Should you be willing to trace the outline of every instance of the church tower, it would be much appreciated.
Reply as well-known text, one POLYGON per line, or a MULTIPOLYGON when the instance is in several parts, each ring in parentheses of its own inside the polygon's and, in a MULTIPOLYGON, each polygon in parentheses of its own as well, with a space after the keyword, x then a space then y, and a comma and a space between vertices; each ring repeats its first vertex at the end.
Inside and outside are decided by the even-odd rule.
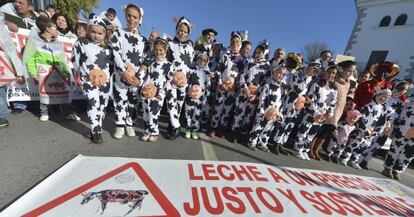
POLYGON ((403 79, 410 79, 414 80, 414 0, 356 0, 357 18, 350 38, 345 51, 345 55, 355 56, 358 63, 358 71, 364 71, 368 69, 371 64, 384 60, 393 62, 399 65, 400 71, 396 78, 403 79))

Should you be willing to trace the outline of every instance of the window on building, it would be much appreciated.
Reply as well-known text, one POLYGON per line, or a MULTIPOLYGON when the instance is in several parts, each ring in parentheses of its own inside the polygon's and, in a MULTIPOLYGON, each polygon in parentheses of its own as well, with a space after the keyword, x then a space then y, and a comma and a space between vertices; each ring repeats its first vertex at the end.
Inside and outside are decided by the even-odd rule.
POLYGON ((391 21, 391 17, 390 16, 386 16, 384 17, 383 17, 379 25, 379 27, 384 27, 389 26, 391 21))
POLYGON ((365 71, 367 71, 369 70, 371 65, 377 63, 377 62, 381 62, 385 61, 388 53, 388 51, 372 51, 366 66, 365 71))
POLYGON ((407 15, 405 14, 401 14, 396 20, 394 25, 398 26, 401 25, 405 25, 407 20, 407 15))

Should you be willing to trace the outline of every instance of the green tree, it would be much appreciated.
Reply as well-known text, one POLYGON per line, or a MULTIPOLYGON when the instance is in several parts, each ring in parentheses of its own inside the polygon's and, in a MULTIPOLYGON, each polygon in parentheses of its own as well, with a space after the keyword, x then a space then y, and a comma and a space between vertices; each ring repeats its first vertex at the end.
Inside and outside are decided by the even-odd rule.
POLYGON ((69 0, 71 1, 65 0, 53 0, 53 3, 59 12, 60 12, 67 17, 72 24, 74 24, 78 21, 80 12, 83 12, 88 14, 94 11, 94 8, 97 8, 99 5, 99 0, 69 0))

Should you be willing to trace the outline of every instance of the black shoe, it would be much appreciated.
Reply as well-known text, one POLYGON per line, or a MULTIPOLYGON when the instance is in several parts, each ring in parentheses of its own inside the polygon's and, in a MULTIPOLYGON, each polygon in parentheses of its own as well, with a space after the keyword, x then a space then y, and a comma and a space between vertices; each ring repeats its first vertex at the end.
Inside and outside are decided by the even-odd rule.
POLYGON ((289 155, 289 152, 286 151, 283 145, 279 145, 279 152, 284 155, 289 155))
POLYGON ((5 128, 9 126, 9 124, 8 120, 4 119, 5 120, 1 119, 0 120, 0 129, 5 128))
POLYGON ((336 164, 340 163, 339 162, 339 158, 335 157, 331 157, 331 162, 335 163, 336 164))
POLYGON ((11 112, 13 114, 19 114, 23 112, 25 110, 18 108, 13 108, 11 112))
POLYGON ((392 172, 393 178, 393 179, 397 180, 401 180, 400 179, 399 173, 393 170, 392 172))
POLYGON ((369 170, 368 165, 369 164, 365 161, 362 161, 359 165, 360 167, 366 170, 369 170))
POLYGON ((235 143, 236 142, 235 135, 233 134, 236 134, 232 131, 229 131, 227 136, 227 140, 231 143, 235 143))
POLYGON ((90 135, 90 139, 93 143, 98 144, 102 144, 103 142, 102 136, 101 133, 94 133, 90 135))
POLYGON ((330 156, 326 154, 322 154, 320 155, 322 159, 328 162, 331 162, 332 160, 331 156, 330 156))
POLYGON ((172 128, 170 135, 169 133, 169 138, 167 139, 174 140, 179 136, 180 132, 180 128, 174 128, 173 130, 172 128))
POLYGON ((271 145, 269 148, 269 150, 273 153, 277 155, 279 155, 280 151, 279 153, 279 148, 280 144, 273 144, 275 145, 271 145))

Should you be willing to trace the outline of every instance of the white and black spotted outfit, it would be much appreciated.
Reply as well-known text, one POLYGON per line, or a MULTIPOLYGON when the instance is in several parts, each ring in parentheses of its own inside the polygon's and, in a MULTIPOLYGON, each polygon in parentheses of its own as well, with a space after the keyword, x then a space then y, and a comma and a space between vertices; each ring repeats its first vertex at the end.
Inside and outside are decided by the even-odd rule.
MULTIPOLYGON (((219 127, 226 129, 230 126, 233 111, 236 99, 236 94, 235 90, 228 91, 218 88, 216 91, 215 109, 211 123, 211 128, 215 129, 219 127)), ((221 84, 232 76, 237 84, 237 79, 241 69, 243 59, 238 52, 231 52, 229 49, 221 58, 219 62, 217 76, 218 74, 218 81, 219 85, 221 84)))
MULTIPOLYGON (((178 87, 172 83, 172 74, 169 78, 170 82, 167 82, 166 91, 166 98, 167 108, 170 118, 170 127, 177 129, 181 126, 179 121, 182 108, 185 100, 187 84, 183 87, 178 87)), ((177 38, 173 38, 175 39, 169 43, 169 48, 167 54, 167 60, 173 63, 175 70, 181 69, 184 73, 188 73, 192 65, 192 61, 194 58, 194 51, 193 47, 186 42, 180 42, 177 38)))
POLYGON ((105 109, 107 105, 110 94, 111 84, 111 77, 115 69, 121 67, 121 60, 116 60, 112 47, 103 47, 99 44, 91 42, 87 39, 80 39, 74 44, 72 54, 72 63, 73 63, 75 72, 80 75, 81 84, 83 92, 87 100, 87 113, 91 126, 91 130, 92 134, 101 133, 102 131, 102 125, 105 115, 105 109), (99 87, 93 86, 89 78, 89 72, 94 69, 101 69, 107 74, 107 82, 105 86, 99 87))
MULTIPOLYGON (((389 138, 389 135, 380 135, 374 139, 372 143, 362 154, 362 158, 360 158, 360 164, 364 164, 365 165, 372 159, 374 154, 383 147, 389 138)), ((404 103, 400 98, 401 97, 392 96, 384 105, 386 110, 385 111, 389 117, 390 121, 394 126, 398 117, 401 113, 403 109, 404 103)))
POLYGON ((143 81, 141 87, 148 84, 154 84, 157 88, 157 92, 156 97, 148 99, 144 97, 140 97, 142 103, 143 111, 144 126, 145 130, 145 135, 154 136, 159 136, 159 118, 165 96, 165 85, 167 81, 168 74, 172 73, 172 64, 165 59, 154 61, 148 68, 146 73, 139 75, 140 80, 143 81))
POLYGON ((392 170, 398 173, 403 173, 408 167, 411 162, 414 158, 414 138, 409 138, 405 135, 408 130, 414 127, 414 104, 410 101, 403 109, 398 119, 397 119, 393 134, 394 135, 393 142, 384 163, 384 168, 392 170))
POLYGON ((280 122, 283 118, 281 112, 276 120, 268 121, 265 116, 267 111, 270 107, 276 107, 280 112, 282 101, 283 87, 276 81, 272 80, 271 82, 264 85, 260 93, 258 106, 254 124, 249 134, 249 143, 255 146, 260 146, 267 147, 268 142, 271 135, 270 135, 273 130, 275 126, 276 121, 280 122))
POLYGON ((187 130, 191 131, 195 131, 197 132, 201 130, 201 126, 205 125, 208 121, 209 107, 207 106, 210 93, 211 86, 211 82, 209 77, 210 73, 206 67, 202 68, 191 69, 188 75, 188 85, 189 85, 188 89, 189 91, 192 85, 199 85, 202 89, 202 96, 198 99, 193 99, 189 96, 186 97, 185 106, 185 114, 187 125, 187 130))
POLYGON ((292 77, 288 86, 289 88, 283 100, 281 112, 284 118, 283 124, 278 127, 275 134, 274 140, 278 145, 283 145, 287 142, 290 135, 296 123, 301 122, 297 120, 300 112, 297 112, 294 108, 294 103, 297 98, 306 94, 313 77, 309 76, 305 76, 304 72, 298 71, 292 75, 292 77))
POLYGON ((261 96, 260 95, 260 90, 267 82, 271 76, 270 65, 268 61, 264 60, 256 63, 248 63, 243 72, 240 76, 239 83, 240 88, 239 88, 236 100, 236 104, 234 112, 234 118, 233 131, 248 132, 250 131, 250 128, 254 120, 254 115, 255 115, 258 103, 258 98, 251 103, 242 90, 250 85, 255 85, 258 89, 257 97, 261 96))
MULTIPOLYGON (((371 145, 372 141, 382 134, 386 122, 389 121, 389 115, 387 115, 386 109, 383 104, 378 104, 374 99, 370 103, 364 106, 360 110, 362 116, 356 125, 356 129, 351 132, 348 143, 341 157, 341 161, 357 164, 359 163, 359 159, 362 153, 365 149, 371 145), (367 133, 369 128, 373 129, 372 134, 367 133)), ((375 95, 372 97, 375 98, 375 95)))
POLYGON ((303 119, 298 126, 298 133, 295 139, 294 149, 296 153, 302 154, 307 153, 310 149, 310 143, 313 139, 321 125, 321 123, 314 122, 314 117, 321 114, 321 110, 325 110, 326 114, 333 114, 337 99, 337 92, 335 86, 331 87, 325 79, 321 79, 311 85, 307 94, 310 100, 310 106, 302 111, 304 115, 303 119))
POLYGON ((137 102, 138 94, 138 87, 131 86, 121 79, 121 73, 127 68, 127 64, 131 64, 137 72, 144 60, 146 51, 148 48, 148 44, 147 39, 140 34, 138 30, 130 31, 120 29, 116 31, 111 39, 115 53, 115 55, 119 55, 123 62, 122 70, 117 70, 114 74, 113 81, 114 79, 114 86, 113 93, 115 112, 116 115, 115 120, 116 127, 133 126, 133 123, 136 117, 137 102))

